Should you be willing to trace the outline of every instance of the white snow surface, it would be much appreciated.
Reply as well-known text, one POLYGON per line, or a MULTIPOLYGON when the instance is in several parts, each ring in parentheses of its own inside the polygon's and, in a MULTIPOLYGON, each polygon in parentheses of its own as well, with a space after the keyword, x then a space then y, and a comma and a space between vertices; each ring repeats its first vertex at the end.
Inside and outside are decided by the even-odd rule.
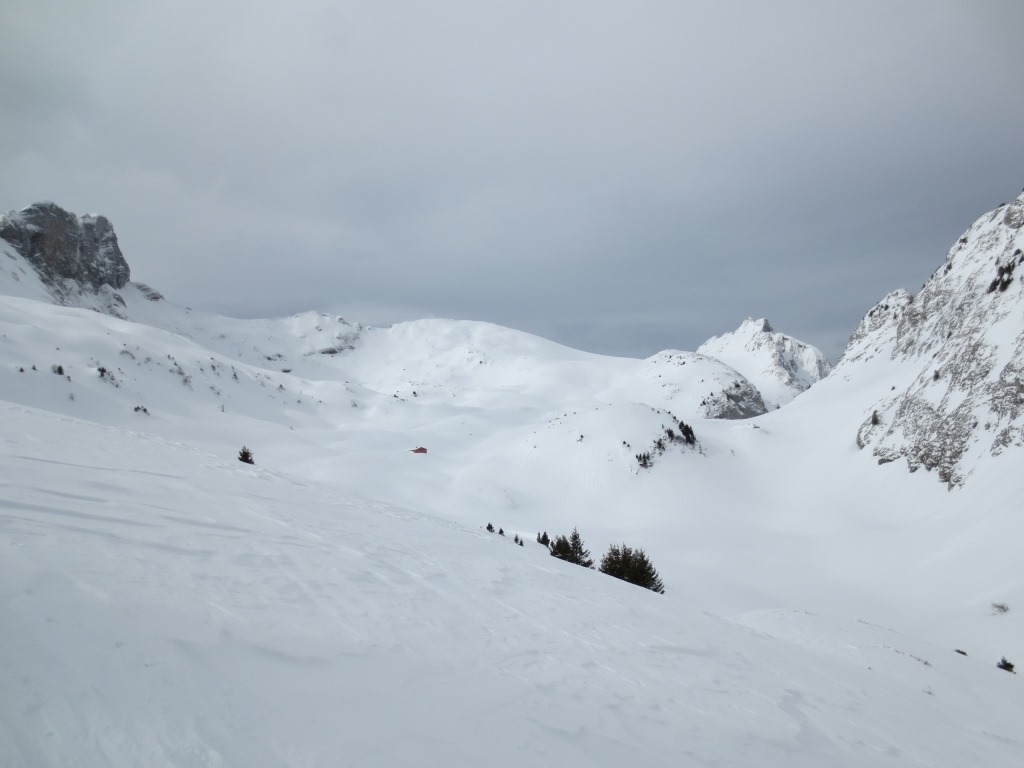
POLYGON ((853 438, 876 402, 917 374, 905 363, 880 354, 849 364, 779 410, 745 421, 705 420, 699 403, 710 380, 727 387, 736 371, 702 355, 671 352, 643 361, 596 356, 490 324, 430 319, 377 330, 315 312, 278 320, 242 321, 191 312, 130 285, 121 292, 129 320, 49 303, 11 256, 2 257, 0 312, 0 766, 330 766, 713 765, 717 766, 1024 765, 1020 679, 994 666, 1001 657, 1022 658, 1024 582, 1019 566, 1021 476, 1015 450, 977 460, 969 485, 951 491, 926 473, 878 463, 853 438), (567 533, 577 526, 597 561, 612 542, 644 547, 666 584, 663 596, 552 558, 535 540, 537 532, 567 533), (698 445, 669 444, 646 471, 634 459, 681 419, 693 426, 698 445), (243 443, 256 454, 254 467, 235 459, 243 443))

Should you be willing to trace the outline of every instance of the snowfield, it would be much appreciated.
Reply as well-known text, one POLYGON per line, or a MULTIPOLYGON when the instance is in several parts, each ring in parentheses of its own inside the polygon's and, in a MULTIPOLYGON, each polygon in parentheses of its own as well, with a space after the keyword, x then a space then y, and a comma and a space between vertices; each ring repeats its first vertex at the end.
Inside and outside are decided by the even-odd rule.
MULTIPOLYGON (((959 488, 897 460, 883 465, 856 441, 878 404, 907 390, 923 375, 920 359, 890 356, 896 327, 871 319, 852 356, 815 384, 824 363, 808 346, 751 322, 694 353, 668 350, 647 360, 601 357, 486 323, 430 319, 379 330, 315 312, 276 320, 243 321, 192 312, 136 284, 83 307, 56 306, 20 256, 5 250, 0 267, 0 766, 246 766, 713 766, 1024 766, 1021 679, 995 667, 999 659, 1024 660, 1020 447, 971 455, 959 488), (611 543, 644 548, 666 583, 663 596, 550 557, 535 536, 567 534, 576 526, 597 562, 611 543), (752 408, 763 387, 772 411, 751 419, 710 419, 709 409, 752 408), (696 446, 670 439, 681 421, 695 430, 696 446), (243 444, 255 453, 255 466, 236 460, 243 444), (95 311, 115 303, 124 319, 95 311)), ((1016 284, 1000 294, 998 342, 1020 337, 1020 314, 1008 311, 1016 284)))
POLYGON ((700 609, 713 585, 674 583, 664 597, 555 559, 528 537, 526 547, 477 527, 340 493, 337 489, 148 436, 8 404, 1 453, 4 468, 0 595, 6 616, 0 647, 0 756, 4 765, 334 766, 421 765, 614 765, 626 761, 652 765, 1015 765, 1024 759, 1018 734, 1019 680, 991 664, 850 616, 774 608, 729 620, 700 609))

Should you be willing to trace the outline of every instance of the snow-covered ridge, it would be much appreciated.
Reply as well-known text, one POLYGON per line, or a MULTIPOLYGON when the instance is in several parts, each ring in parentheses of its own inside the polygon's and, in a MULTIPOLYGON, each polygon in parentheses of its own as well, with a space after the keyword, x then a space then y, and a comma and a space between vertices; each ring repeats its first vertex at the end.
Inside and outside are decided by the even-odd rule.
POLYGON ((641 364, 579 352, 531 335, 485 323, 425 319, 384 329, 370 329, 315 311, 276 320, 235 321, 177 307, 149 286, 128 282, 129 272, 109 222, 102 216, 77 217, 52 203, 39 203, 0 219, 7 261, 0 265, 0 292, 95 310, 176 333, 243 362, 310 376, 334 375, 357 366, 368 376, 365 385, 401 396, 421 396, 439 388, 447 391, 495 388, 529 392, 533 379, 556 372, 568 381, 591 382, 587 398, 616 402, 638 400, 656 407, 675 405, 689 414, 712 418, 750 418, 786 402, 827 373, 827 363, 816 349, 765 327, 755 330, 749 320, 738 331, 705 342, 698 354, 666 350, 641 364), (334 366, 319 356, 346 355, 346 363, 334 366))
POLYGON ((1024 262, 1024 192, 1015 201, 979 218, 950 249, 945 261, 914 298, 905 293, 892 294, 868 313, 853 336, 837 371, 848 372, 857 362, 879 355, 893 366, 894 391, 871 408, 857 434, 858 445, 869 447, 880 463, 904 458, 911 469, 936 469, 940 479, 952 486, 964 484, 979 461, 1024 444, 1024 288, 1020 279, 1024 262))

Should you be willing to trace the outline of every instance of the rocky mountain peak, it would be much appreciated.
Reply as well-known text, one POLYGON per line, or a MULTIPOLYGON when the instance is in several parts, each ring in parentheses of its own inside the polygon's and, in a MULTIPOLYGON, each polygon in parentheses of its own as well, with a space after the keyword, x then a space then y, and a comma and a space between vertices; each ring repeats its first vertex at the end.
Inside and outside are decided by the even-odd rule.
POLYGON ((130 280, 130 269, 122 254, 112 225, 106 217, 97 215, 78 216, 51 202, 41 202, 0 216, 0 237, 31 264, 57 299, 77 290, 100 291, 103 285, 115 290, 123 287, 130 280))
POLYGON ((766 318, 758 319, 746 318, 737 330, 737 334, 743 334, 774 333, 774 329, 766 318))
POLYGON ((775 331, 767 319, 746 318, 735 331, 711 338, 698 347, 697 352, 720 360, 735 369, 754 384, 761 393, 768 408, 778 408, 830 373, 831 367, 821 350, 792 337, 775 331))
POLYGON ((1024 292, 1020 278, 1024 270, 1024 192, 1012 204, 1002 206, 978 219, 954 244, 943 263, 914 298, 905 292, 891 293, 865 317, 851 339, 840 365, 844 369, 855 361, 882 356, 913 377, 909 385, 898 389, 874 407, 858 431, 857 440, 860 447, 870 447, 881 464, 904 457, 912 471, 922 467, 936 469, 940 478, 952 487, 964 483, 971 470, 971 457, 1000 454, 1007 446, 1024 444, 1024 292))

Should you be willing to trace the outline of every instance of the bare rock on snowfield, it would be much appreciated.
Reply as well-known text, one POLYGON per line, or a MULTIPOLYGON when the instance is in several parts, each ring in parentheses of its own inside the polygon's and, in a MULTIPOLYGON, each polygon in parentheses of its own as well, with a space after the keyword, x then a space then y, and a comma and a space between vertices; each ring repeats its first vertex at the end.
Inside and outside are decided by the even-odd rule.
POLYGON ((1021 196, 1017 198, 1012 205, 1007 206, 1003 222, 1006 226, 1015 229, 1020 229, 1024 224, 1024 200, 1021 196))

